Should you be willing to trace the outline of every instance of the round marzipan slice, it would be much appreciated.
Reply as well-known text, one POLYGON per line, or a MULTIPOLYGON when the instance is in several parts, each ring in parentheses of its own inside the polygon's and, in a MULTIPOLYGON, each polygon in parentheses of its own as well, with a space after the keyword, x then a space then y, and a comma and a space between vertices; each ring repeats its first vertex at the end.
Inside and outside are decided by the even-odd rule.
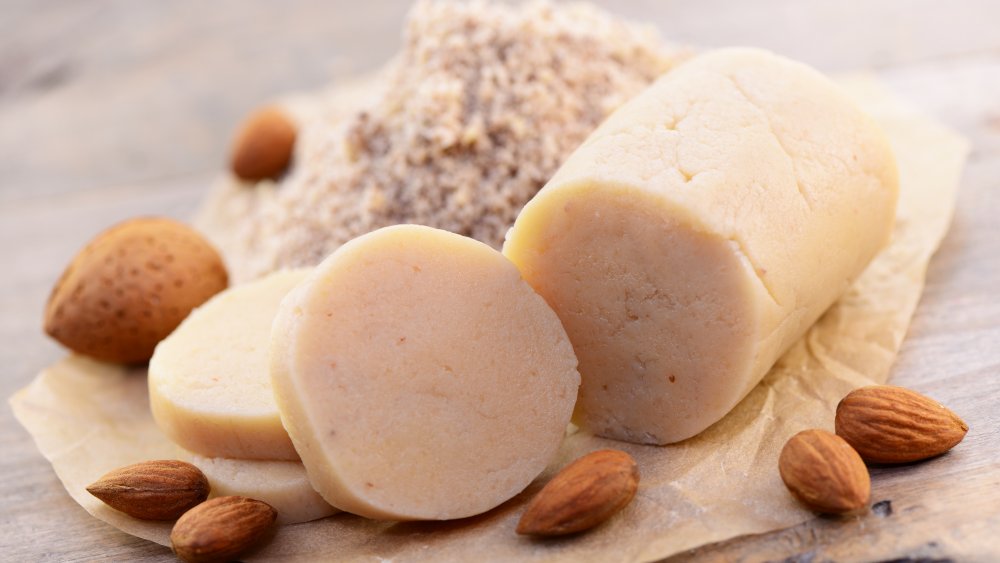
POLYGON ((203 472, 209 481, 212 496, 243 496, 266 502, 278 512, 277 523, 282 524, 292 524, 316 520, 340 512, 322 498, 310 485, 303 463, 294 461, 278 461, 214 458, 206 457, 178 448, 178 458, 193 464, 203 472))
POLYGON ((268 361, 271 324, 281 301, 290 290, 306 276, 308 270, 289 270, 277 272, 254 282, 232 288, 219 294, 197 309, 167 338, 158 345, 149 364, 149 386, 151 411, 159 427, 175 444, 203 456, 266 460, 298 460, 298 455, 282 424, 272 392, 268 361))
POLYGON ((575 354, 555 313, 521 278, 516 268, 497 251, 472 239, 426 227, 406 225, 381 229, 351 241, 332 254, 284 300, 274 323, 272 337, 272 379, 281 415, 315 487, 326 500, 338 508, 367 517, 394 520, 462 518, 485 512, 519 493, 543 470, 558 448, 571 415, 579 383, 575 354))

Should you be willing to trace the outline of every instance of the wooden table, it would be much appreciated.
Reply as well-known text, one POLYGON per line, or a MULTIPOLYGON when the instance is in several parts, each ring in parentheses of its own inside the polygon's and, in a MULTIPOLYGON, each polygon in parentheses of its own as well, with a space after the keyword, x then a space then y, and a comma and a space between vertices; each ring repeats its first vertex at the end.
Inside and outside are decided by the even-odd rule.
MULTIPOLYGON (((0 5, 0 242, 0 363, 5 369, 0 391, 6 398, 64 352, 40 333, 41 313, 48 290, 64 265, 89 237, 116 221, 142 213, 189 217, 223 160, 230 132, 244 112, 281 92, 311 88, 378 64, 398 49, 398 32, 408 1, 369 1, 361 11, 345 0, 273 2, 179 0, 171 3, 4 0, 0 5)), ((917 466, 873 471, 877 500, 886 500, 872 517, 846 521, 820 519, 763 536, 739 538, 676 556, 684 560, 942 560, 1000 560, 1000 143, 1000 6, 992 0, 953 2, 934 0, 862 2, 778 0, 739 3, 723 0, 648 2, 607 0, 620 13, 657 24, 669 39, 702 45, 746 44, 767 47, 830 71, 872 68, 905 96, 974 140, 974 149, 965 173, 954 224, 929 272, 927 288, 891 381, 931 394, 963 415, 972 428, 961 447, 947 456, 917 466)), ((126 535, 87 515, 67 494, 7 407, 0 410, 0 559, 15 561, 59 560, 173 560, 168 549, 126 535)))

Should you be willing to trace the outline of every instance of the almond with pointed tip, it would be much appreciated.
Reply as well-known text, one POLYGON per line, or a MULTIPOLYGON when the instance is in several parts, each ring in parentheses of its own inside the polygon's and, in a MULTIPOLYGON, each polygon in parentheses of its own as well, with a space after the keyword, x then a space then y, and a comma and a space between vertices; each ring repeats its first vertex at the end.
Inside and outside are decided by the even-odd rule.
POLYGON ((205 475, 192 464, 177 460, 152 460, 119 468, 104 475, 99 480, 87 487, 87 491, 113 508, 136 518, 148 520, 173 520, 206 499, 210 491, 210 485, 205 475))
POLYGON ((256 111, 248 117, 237 134, 233 143, 231 159, 231 167, 234 174, 242 180, 254 182, 260 180, 277 178, 287 169, 292 159, 297 133, 295 125, 285 112, 274 106, 267 106, 256 111))
POLYGON ((187 512, 177 521, 172 530, 170 538, 174 552, 181 560, 194 563, 209 563, 231 561, 257 544, 276 521, 277 513, 273 507, 261 501, 240 496, 226 496, 212 499, 201 504, 187 512))
POLYGON ((599 450, 581 457, 564 468, 543 487, 531 502, 519 521, 516 532, 523 535, 552 536, 570 534, 589 529, 605 521, 628 505, 634 497, 638 488, 639 474, 635 460, 625 452, 617 450, 599 450))
POLYGON ((953 412, 930 398, 902 387, 879 385, 856 389, 842 399, 837 408, 835 423, 836 433, 854 447, 865 461, 890 464, 918 461, 943 454, 960 442, 969 430, 967 424, 953 412))
POLYGON ((779 459, 779 469, 782 480, 795 498, 816 512, 828 514, 848 514, 861 512, 867 505, 870 495, 870 477, 866 466, 856 451, 840 437, 825 430, 812 429, 800 432, 789 439, 782 450, 779 459))

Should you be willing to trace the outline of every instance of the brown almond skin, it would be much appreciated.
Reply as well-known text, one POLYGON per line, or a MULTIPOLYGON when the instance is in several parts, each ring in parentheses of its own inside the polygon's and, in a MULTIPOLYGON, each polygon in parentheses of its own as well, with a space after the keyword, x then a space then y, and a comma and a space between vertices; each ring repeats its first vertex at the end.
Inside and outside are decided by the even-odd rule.
POLYGON ((273 507, 261 501, 239 496, 226 496, 212 499, 201 504, 187 512, 175 523, 170 536, 174 552, 181 560, 194 563, 207 563, 231 561, 260 541, 275 522, 278 513, 273 507))
POLYGON ((943 454, 960 442, 969 430, 967 424, 953 412, 926 396, 901 387, 880 385, 860 388, 851 392, 838 404, 835 421, 836 433, 854 447, 864 460, 873 463, 890 464, 914 462, 943 454))
POLYGON ((228 276, 220 254, 200 234, 183 224, 166 218, 146 217, 125 221, 101 233, 80 251, 66 269, 52 290, 44 312, 44 330, 53 338, 75 352, 103 361, 119 363, 140 363, 149 360, 157 343, 171 333, 191 310, 228 286, 228 276))
POLYGON ((779 469, 782 480, 795 498, 817 513, 844 515, 862 512, 867 506, 870 496, 870 478, 867 468, 858 453, 839 436, 824 430, 813 429, 803 431, 790 438, 783 448, 779 458, 779 469))
POLYGON ((176 460, 153 460, 123 467, 110 472, 88 487, 87 491, 113 508, 136 518, 147 520, 172 520, 206 500, 210 491, 210 485, 205 475, 192 464, 176 460))
POLYGON ((280 176, 288 167, 292 159, 297 133, 295 124, 280 108, 269 106, 257 110, 248 117, 238 132, 233 142, 231 158, 231 169, 238 178, 251 182, 266 179, 274 179, 280 176))
POLYGON ((581 457, 564 468, 543 487, 532 500, 517 525, 516 532, 523 535, 556 536, 580 532, 591 528, 607 520, 631 502, 638 488, 639 474, 635 460, 626 452, 615 450, 599 450, 581 457))

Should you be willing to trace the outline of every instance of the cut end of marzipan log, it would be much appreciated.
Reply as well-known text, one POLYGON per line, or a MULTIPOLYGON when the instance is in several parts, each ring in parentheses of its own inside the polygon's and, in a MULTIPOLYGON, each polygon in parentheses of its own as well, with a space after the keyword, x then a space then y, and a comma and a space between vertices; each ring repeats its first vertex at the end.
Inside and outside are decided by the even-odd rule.
POLYGON ((690 438, 722 418, 758 383, 776 361, 848 287, 887 242, 893 225, 898 186, 895 160, 885 135, 833 82, 807 66, 755 49, 725 49, 701 55, 675 68, 611 115, 578 149, 518 217, 507 238, 503 252, 560 316, 579 358, 582 382, 575 420, 584 429, 602 436, 641 443, 666 444, 690 438))

